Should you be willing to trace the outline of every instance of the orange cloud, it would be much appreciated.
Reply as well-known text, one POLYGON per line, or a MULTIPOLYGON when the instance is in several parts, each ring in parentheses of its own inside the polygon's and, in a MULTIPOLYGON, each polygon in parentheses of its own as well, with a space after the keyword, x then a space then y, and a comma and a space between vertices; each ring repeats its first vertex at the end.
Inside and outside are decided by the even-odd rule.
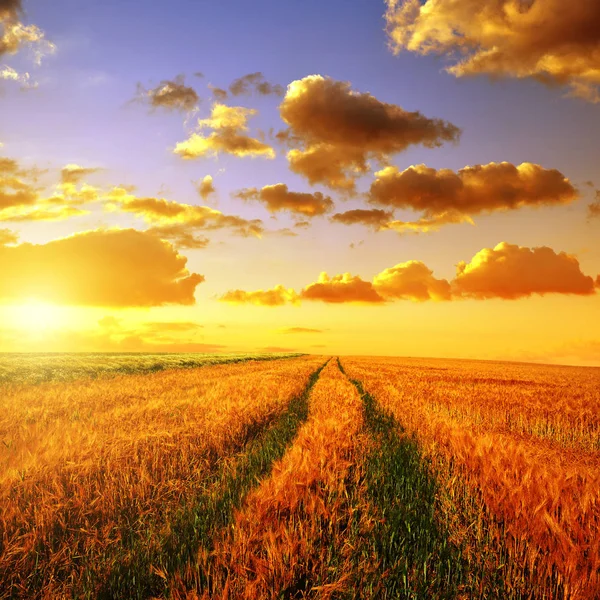
POLYGON ((200 230, 213 230, 225 228, 231 228, 237 234, 245 237, 252 236, 260 237, 263 232, 263 222, 257 219, 249 220, 233 215, 226 215, 217 210, 204 206, 190 205, 160 198, 140 198, 130 194, 122 193, 117 187, 117 193, 111 193, 112 204, 107 205, 108 210, 118 210, 135 214, 154 226, 146 231, 165 239, 173 240, 179 247, 194 248, 204 247, 209 242, 204 238, 198 238, 194 236, 194 232, 200 230))
POLYGON ((367 93, 360 93, 352 90, 350 84, 317 75, 313 75, 291 83, 280 107, 281 117, 290 129, 278 137, 294 147, 287 155, 292 170, 304 176, 312 183, 321 183, 330 187, 353 192, 356 179, 369 171, 368 161, 372 159, 384 163, 393 155, 406 150, 409 146, 419 144, 429 147, 437 147, 446 142, 459 140, 460 131, 457 127, 439 119, 430 119, 417 112, 409 112, 396 105, 385 103, 367 93))
POLYGON ((596 200, 588 205, 588 209, 589 217, 593 218, 596 217, 600 217, 600 189, 596 193, 596 200))
POLYGON ((393 218, 393 213, 379 209, 354 209, 341 213, 337 213, 331 217, 331 221, 341 223, 347 225, 361 224, 372 228, 378 230, 393 218))
POLYGON ((394 166, 387 167, 377 173, 369 192, 370 203, 396 208, 411 209, 423 213, 423 218, 414 222, 393 222, 388 224, 387 228, 403 231, 424 231, 433 230, 446 223, 471 222, 471 216, 486 212, 513 210, 529 206, 534 207, 567 204, 577 199, 579 194, 569 180, 556 169, 545 169, 538 165, 527 163, 516 166, 507 162, 465 167, 457 172, 447 169, 436 170, 423 165, 412 166, 403 171, 394 166))
POLYGON ((147 90, 140 84, 138 83, 137 98, 135 99, 148 103, 152 109, 161 108, 171 111, 176 110, 182 112, 190 112, 194 110, 200 102, 200 98, 195 90, 185 84, 185 75, 178 75, 172 80, 163 80, 154 88, 147 90))
POLYGON ((25 300, 32 297, 57 304, 118 307, 135 306, 156 306, 168 304, 195 304, 194 293, 196 286, 204 280, 203 276, 189 273, 186 267, 187 259, 176 252, 170 244, 144 232, 128 229, 88 231, 40 245, 26 243, 0 247, 0 262, 3 266, 0 276, 0 299, 12 302, 25 300))
POLYGON ((449 301, 455 299, 481 299, 494 298, 515 299, 532 295, 549 293, 590 295, 595 293, 595 287, 600 288, 600 274, 595 281, 582 273, 576 258, 563 252, 555 253, 551 248, 543 247, 530 249, 502 242, 493 249, 483 249, 472 258, 470 263, 461 262, 457 266, 457 275, 451 282, 435 278, 432 271, 422 262, 413 260, 398 264, 375 275, 371 282, 347 273, 331 277, 322 272, 317 282, 305 286, 299 294, 281 285, 266 291, 249 292, 238 290, 228 292, 221 300, 237 304, 250 303, 273 306, 305 300, 321 301, 328 303, 363 303, 376 304, 394 300, 410 300, 415 302, 434 301, 449 301))
POLYGON ((255 91, 261 95, 270 95, 283 96, 285 91, 281 85, 277 84, 272 84, 266 81, 263 74, 260 72, 254 72, 246 75, 233 81, 229 88, 230 93, 234 96, 244 95, 248 95, 251 91, 255 91))
POLYGON ((252 157, 261 156, 272 159, 276 156, 273 148, 258 139, 250 137, 245 133, 249 130, 247 124, 248 118, 257 114, 257 110, 240 107, 230 107, 217 102, 213 106, 210 118, 198 120, 198 130, 213 129, 212 133, 205 135, 201 133, 194 133, 186 140, 175 145, 174 152, 184 159, 192 159, 221 153, 225 153, 240 157, 252 157))
POLYGON ((521 78, 532 77, 547 83, 569 86, 572 94, 594 102, 600 102, 600 3, 596 0, 578 0, 572 3, 561 0, 530 0, 517 2, 513 0, 427 0, 386 0, 387 6, 386 20, 392 48, 395 53, 406 50, 425 55, 434 54, 454 59, 454 64, 446 70, 458 77, 481 74, 521 78))
POLYGON ((298 302, 298 296, 293 289, 286 288, 282 285, 278 285, 273 288, 268 290, 260 290, 249 292, 241 290, 231 290, 219 298, 220 301, 232 304, 251 304, 261 306, 279 306, 290 303, 295 304, 298 302))
POLYGON ((310 284, 303 289, 301 293, 301 298, 309 300, 316 300, 328 303, 344 303, 348 302, 359 303, 380 303, 385 301, 374 288, 371 282, 365 281, 357 276, 353 276, 349 273, 329 277, 327 273, 323 272, 316 283, 310 284))
POLYGON ((594 293, 594 280, 582 273, 578 261, 574 256, 561 252, 557 254, 549 247, 526 248, 502 242, 492 249, 486 248, 477 253, 469 263, 461 262, 457 265, 457 275, 453 282, 454 293, 460 296, 480 299, 489 298, 515 299, 536 294, 541 295, 551 293, 588 295, 594 293))
POLYGON ((391 268, 386 269, 374 277, 373 284, 374 289, 382 296, 388 299, 407 299, 420 302, 428 300, 451 300, 451 287, 447 280, 433 278, 433 272, 422 262, 414 260, 398 264, 391 268))
POLYGON ((293 192, 289 191, 287 185, 280 183, 278 184, 268 185, 259 190, 255 188, 248 188, 239 192, 236 196, 245 200, 256 200, 263 203, 270 212, 275 212, 285 210, 308 217, 312 217, 321 215, 330 210, 333 206, 333 202, 329 196, 324 196, 321 192, 309 193, 293 192))
POLYGON ((202 199, 206 201, 210 196, 216 193, 216 190, 213 183, 213 179, 211 175, 207 175, 197 184, 197 190, 202 199))

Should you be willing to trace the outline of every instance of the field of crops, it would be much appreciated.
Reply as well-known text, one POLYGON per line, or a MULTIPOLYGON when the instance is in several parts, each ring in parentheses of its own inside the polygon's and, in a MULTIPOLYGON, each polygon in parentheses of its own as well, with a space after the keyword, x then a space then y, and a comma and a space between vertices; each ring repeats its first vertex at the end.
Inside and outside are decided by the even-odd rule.
MULTIPOLYGON (((98 377, 78 365, 93 364, 95 373, 104 369, 96 355, 72 355, 73 373, 44 381, 26 376, 0 385, 0 598, 216 598, 220 599, 305 598, 506 598, 591 599, 600 597, 600 369, 453 360, 302 356, 201 366, 173 364, 178 355, 166 355, 164 366, 98 377)), ((4 357, 4 372, 19 373, 22 365, 4 357)))
POLYGON ((221 354, 167 353, 151 354, 129 353, 0 353, 0 385, 9 383, 18 384, 35 384, 52 381, 70 381, 84 377, 94 378, 107 376, 153 372, 175 368, 193 368, 211 365, 242 362, 249 360, 271 360, 275 358, 290 358, 299 354, 221 354))

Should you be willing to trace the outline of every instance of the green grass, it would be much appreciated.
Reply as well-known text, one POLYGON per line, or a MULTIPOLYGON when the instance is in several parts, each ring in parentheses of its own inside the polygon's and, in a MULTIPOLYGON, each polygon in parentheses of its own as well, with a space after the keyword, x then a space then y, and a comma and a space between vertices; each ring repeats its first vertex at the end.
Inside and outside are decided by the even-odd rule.
POLYGON ((295 436, 299 426, 308 418, 308 397, 324 365, 313 373, 303 393, 291 401, 284 413, 271 422, 258 424, 247 436, 246 443, 238 447, 239 454, 231 461, 217 463, 211 477, 206 481, 205 490, 187 502, 172 518, 166 533, 154 532, 152 522, 139 534, 125 538, 112 559, 113 563, 108 574, 88 570, 83 590, 77 597, 118 598, 139 599, 168 594, 171 580, 176 574, 188 585, 201 591, 210 587, 212 577, 221 575, 210 572, 201 565, 197 566, 198 551, 210 552, 215 534, 230 523, 234 509, 240 506, 245 496, 263 478, 268 476, 275 461, 281 458, 295 436))
POLYGON ((372 582, 363 582, 362 589, 357 597, 418 599, 443 598, 455 598, 463 588, 467 571, 459 549, 452 545, 436 518, 436 481, 428 463, 422 456, 415 440, 405 434, 401 426, 392 415, 383 410, 371 395, 365 392, 360 381, 351 380, 361 395, 363 401, 365 426, 373 442, 366 455, 364 462, 366 494, 375 511, 377 523, 368 542, 371 546, 373 560, 378 566, 377 575, 372 582))
POLYGON ((194 368, 219 364, 243 362, 251 360, 269 360, 302 356, 298 353, 276 354, 218 354, 172 353, 145 354, 141 353, 0 353, 0 384, 30 384, 34 385, 54 381, 69 382, 79 378, 148 373, 175 368, 194 368))

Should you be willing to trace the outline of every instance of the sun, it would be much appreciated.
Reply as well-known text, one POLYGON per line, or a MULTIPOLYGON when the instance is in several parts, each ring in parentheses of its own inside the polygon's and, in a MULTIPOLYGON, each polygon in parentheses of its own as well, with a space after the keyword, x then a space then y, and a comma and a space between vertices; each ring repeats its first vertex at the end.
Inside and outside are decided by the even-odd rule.
POLYGON ((12 324, 19 329, 26 330, 33 332, 39 332, 58 327, 61 323, 63 315, 61 309, 57 306, 51 303, 35 298, 29 298, 22 304, 14 307, 11 312, 14 320, 12 324))

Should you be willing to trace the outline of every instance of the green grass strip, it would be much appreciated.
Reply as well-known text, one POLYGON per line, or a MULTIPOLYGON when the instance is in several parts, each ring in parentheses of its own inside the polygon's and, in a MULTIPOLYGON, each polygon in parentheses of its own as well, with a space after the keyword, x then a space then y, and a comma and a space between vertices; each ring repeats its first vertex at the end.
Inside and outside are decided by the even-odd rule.
MULTIPOLYGON (((377 581, 365 585, 358 597, 418 599, 455 598, 463 588, 466 572, 459 549, 452 545, 436 520, 435 510, 437 486, 428 462, 422 457, 415 439, 404 434, 403 428, 391 414, 383 410, 358 380, 351 380, 361 395, 363 401, 365 426, 374 442, 365 459, 365 479, 368 498, 378 514, 377 524, 371 538, 373 558, 379 566, 377 581)), ((339 369, 344 372, 338 358, 339 369)))
MULTIPOLYGON (((170 525, 170 532, 158 544, 148 545, 144 539, 136 539, 127 550, 128 560, 122 560, 115 566, 99 592, 85 595, 102 599, 124 598, 139 599, 169 594, 169 578, 184 571, 187 565, 195 566, 199 550, 210 552, 215 533, 229 523, 236 508, 240 506, 245 496, 263 478, 269 476, 274 462, 281 458, 296 434, 299 427, 308 417, 308 397, 326 363, 311 375, 308 384, 301 395, 291 400, 285 412, 267 427, 255 432, 242 451, 233 468, 217 470, 206 482, 207 491, 190 502, 176 515, 170 525), (166 578, 159 576, 157 571, 167 574, 166 578)), ((195 581, 202 592, 209 584, 209 573, 195 573, 195 581)))
POLYGON ((242 363, 249 361, 263 361, 295 358, 303 355, 299 353, 261 354, 213 354, 191 353, 0 353, 0 385, 37 385, 50 382, 69 382, 85 378, 113 377, 123 375, 143 374, 154 373, 168 369, 187 369, 224 364, 242 363))

